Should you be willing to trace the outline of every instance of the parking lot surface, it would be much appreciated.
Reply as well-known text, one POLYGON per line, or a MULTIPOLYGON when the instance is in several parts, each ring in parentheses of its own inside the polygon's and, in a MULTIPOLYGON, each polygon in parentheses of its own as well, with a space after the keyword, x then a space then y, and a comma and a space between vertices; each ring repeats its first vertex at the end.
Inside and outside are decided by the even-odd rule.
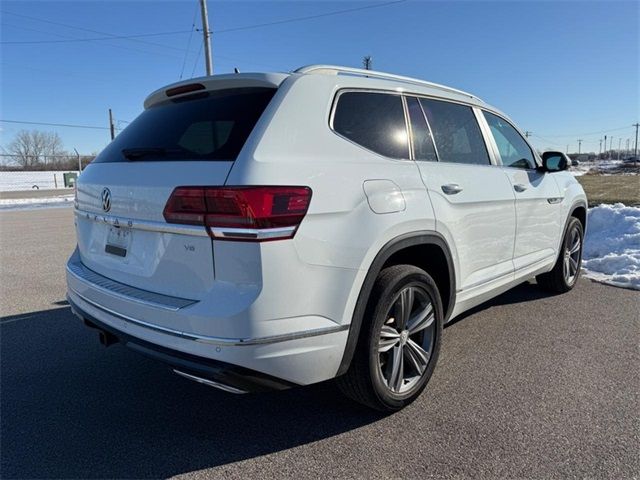
POLYGON ((177 377, 162 365, 117 345, 104 349, 94 333, 73 316, 65 302, 64 265, 74 246, 73 216, 70 208, 0 213, 0 323, 0 478, 210 478, 334 477, 409 478, 548 478, 552 477, 629 478, 640 476, 640 293, 581 280, 570 294, 552 297, 527 283, 472 311, 445 328, 439 364, 425 393, 411 406, 391 416, 380 415, 342 398, 331 382, 277 393, 235 396, 177 377))

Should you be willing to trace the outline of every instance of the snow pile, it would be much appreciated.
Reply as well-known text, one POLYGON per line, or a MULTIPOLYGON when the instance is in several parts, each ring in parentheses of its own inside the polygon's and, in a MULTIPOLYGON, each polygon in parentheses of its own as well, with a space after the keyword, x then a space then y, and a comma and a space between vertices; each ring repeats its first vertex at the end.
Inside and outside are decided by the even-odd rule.
POLYGON ((74 201, 74 194, 69 195, 63 195, 52 197, 30 198, 6 199, 0 199, 0 211, 9 210, 15 210, 32 209, 52 207, 72 206, 74 201))
POLYGON ((584 246, 582 268, 585 277, 613 285, 640 290, 640 207, 628 207, 620 203, 612 205, 601 205, 588 210, 587 233, 584 246))

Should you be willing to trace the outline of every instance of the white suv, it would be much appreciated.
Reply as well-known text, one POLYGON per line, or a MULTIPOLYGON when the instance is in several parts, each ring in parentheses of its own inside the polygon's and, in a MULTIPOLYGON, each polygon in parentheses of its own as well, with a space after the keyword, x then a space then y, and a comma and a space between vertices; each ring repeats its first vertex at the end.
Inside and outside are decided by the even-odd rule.
POLYGON ((561 292, 571 290, 578 278, 587 202, 583 189, 566 170, 566 157, 556 151, 539 156, 506 116, 469 93, 419 80, 384 73, 325 65, 301 68, 290 74, 259 73, 219 75, 178 83, 152 93, 145 101, 145 110, 91 163, 78 179, 75 212, 78 245, 67 266, 68 298, 74 312, 96 330, 105 346, 118 341, 169 364, 177 374, 231 392, 240 393, 310 384, 335 378, 347 396, 379 410, 397 410, 415 399, 424 388, 437 362, 443 325, 463 312, 534 276, 542 287, 561 292))

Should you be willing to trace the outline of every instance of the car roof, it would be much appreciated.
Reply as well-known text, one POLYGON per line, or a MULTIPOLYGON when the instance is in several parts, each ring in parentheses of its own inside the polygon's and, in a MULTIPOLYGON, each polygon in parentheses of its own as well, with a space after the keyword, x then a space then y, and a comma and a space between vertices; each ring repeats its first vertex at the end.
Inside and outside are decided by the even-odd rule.
MULTIPOLYGON (((196 78, 174 83, 157 90, 149 95, 143 103, 145 108, 168 99, 167 92, 194 84, 201 85, 200 90, 216 90, 230 88, 256 87, 277 88, 289 77, 315 76, 320 80, 331 83, 337 88, 354 88, 387 90, 427 96, 464 103, 491 110, 507 118, 504 114, 473 94, 451 87, 418 79, 383 72, 331 65, 309 65, 288 73, 237 73, 216 75, 196 78)), ((193 93, 187 91, 183 94, 193 93)))

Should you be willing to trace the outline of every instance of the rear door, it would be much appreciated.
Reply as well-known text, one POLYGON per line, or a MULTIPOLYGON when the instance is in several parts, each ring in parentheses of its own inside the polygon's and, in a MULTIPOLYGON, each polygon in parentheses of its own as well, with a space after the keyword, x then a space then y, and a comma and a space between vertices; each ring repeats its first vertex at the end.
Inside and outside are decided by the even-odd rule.
POLYGON ((535 269, 542 263, 554 260, 564 220, 561 210, 562 199, 559 187, 550 174, 538 171, 533 151, 521 134, 505 119, 493 113, 482 111, 489 128, 496 152, 502 164, 501 168, 509 179, 515 195, 517 224, 514 252, 514 265, 516 272, 528 269, 535 269))
POLYGON ((515 236, 515 211, 513 190, 508 178, 502 170, 493 166, 473 109, 465 105, 423 98, 406 97, 412 133, 414 155, 430 197, 436 217, 436 229, 445 235, 457 250, 459 279, 458 290, 470 289, 509 275, 513 272, 512 256, 515 236))
POLYGON ((180 186, 210 186, 223 185, 232 166, 255 125, 273 96, 276 88, 243 88, 201 92, 162 102, 147 109, 124 130, 81 174, 77 186, 76 225, 79 251, 82 263, 95 272, 125 284, 146 290, 186 298, 198 298, 213 285, 214 265, 212 243, 204 227, 167 224, 162 212, 173 190, 180 186))

